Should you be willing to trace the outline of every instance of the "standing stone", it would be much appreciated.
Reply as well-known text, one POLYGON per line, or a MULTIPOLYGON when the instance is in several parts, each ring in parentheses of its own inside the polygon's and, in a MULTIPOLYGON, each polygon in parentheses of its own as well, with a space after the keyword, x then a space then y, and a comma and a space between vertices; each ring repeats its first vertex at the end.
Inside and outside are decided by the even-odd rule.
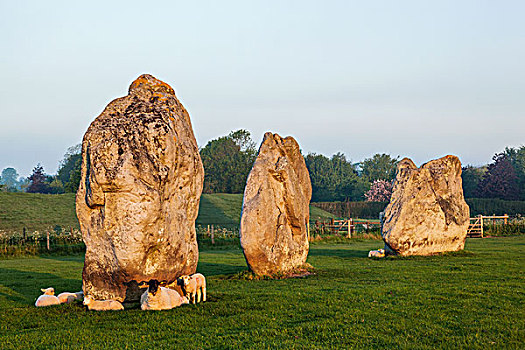
POLYGON ((188 113, 176 97, 173 88, 148 74, 139 77, 131 85, 127 96, 113 100, 91 124, 83 138, 81 179, 76 198, 76 210, 86 248, 85 262, 83 272, 83 292, 97 299, 111 299, 121 301, 138 301, 141 292, 136 284, 153 279, 172 283, 179 275, 195 273, 198 259, 195 225, 203 183, 204 171, 188 113))
POLYGON ((278 273, 286 273, 305 264, 309 248, 308 235, 309 207, 312 191, 309 174, 298 144, 294 138, 290 137, 282 138, 278 135, 269 132, 264 135, 264 139, 260 147, 257 158, 249 175, 244 194, 240 231, 241 246, 249 268, 258 275, 272 275, 278 273))
POLYGON ((387 252, 391 254, 410 255, 429 255, 442 252, 463 250, 469 223, 469 208, 464 199, 462 186, 461 171, 461 161, 455 156, 448 155, 442 158, 430 161, 419 168, 409 159, 405 158, 398 164, 396 177, 391 200, 384 213, 382 233, 387 252))

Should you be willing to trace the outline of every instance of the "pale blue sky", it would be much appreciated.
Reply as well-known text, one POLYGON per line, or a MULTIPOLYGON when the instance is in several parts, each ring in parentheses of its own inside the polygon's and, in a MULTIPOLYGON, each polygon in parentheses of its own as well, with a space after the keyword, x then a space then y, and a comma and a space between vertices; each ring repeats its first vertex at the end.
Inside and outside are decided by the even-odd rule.
POLYGON ((13 165, 21 175, 28 175, 39 161, 48 173, 55 173, 59 162, 68 147, 80 142, 89 124, 112 99, 125 95, 129 84, 141 73, 150 73, 170 84, 190 113, 199 146, 240 127, 249 130, 258 143, 267 130, 296 137, 303 151, 328 155, 343 151, 354 163, 379 152, 412 157, 418 164, 446 154, 457 154, 464 164, 484 164, 505 147, 525 145, 525 1, 155 1, 92 1, 75 4, 70 1, 0 1, 0 69, 4 80, 0 87, 0 169, 13 165))

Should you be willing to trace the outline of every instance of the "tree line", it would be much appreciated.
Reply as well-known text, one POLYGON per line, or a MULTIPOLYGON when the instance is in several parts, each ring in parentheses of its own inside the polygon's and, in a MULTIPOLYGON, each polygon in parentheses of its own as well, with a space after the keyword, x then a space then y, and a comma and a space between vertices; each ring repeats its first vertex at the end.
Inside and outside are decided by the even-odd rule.
POLYGON ((26 178, 20 177, 16 169, 9 167, 2 170, 0 177, 0 191, 9 192, 21 192, 51 194, 59 194, 69 192, 76 192, 80 182, 81 154, 81 144, 70 147, 67 151, 59 164, 59 168, 56 175, 47 175, 42 165, 38 164, 34 167, 30 176, 26 178))
MULTIPOLYGON (((399 159, 388 154, 377 154, 353 164, 343 153, 337 153, 329 157, 321 154, 309 153, 303 157, 310 174, 312 186, 312 201, 317 202, 348 201, 388 201, 392 190, 392 184, 399 159)), ((247 178, 257 155, 256 145, 248 131, 241 129, 210 141, 199 149, 205 170, 204 193, 243 193, 247 178)), ((464 194, 466 198, 495 198, 505 200, 525 200, 525 145, 517 148, 506 148, 503 152, 495 154, 490 164, 476 167, 471 165, 464 166, 462 175, 464 194)), ((39 163, 28 178, 19 177, 14 168, 7 168, 2 171, 0 178, 0 190, 13 192, 18 191, 37 193, 52 193, 76 192, 80 181, 81 153, 80 144, 68 149, 61 161, 56 175, 47 175, 39 163)))

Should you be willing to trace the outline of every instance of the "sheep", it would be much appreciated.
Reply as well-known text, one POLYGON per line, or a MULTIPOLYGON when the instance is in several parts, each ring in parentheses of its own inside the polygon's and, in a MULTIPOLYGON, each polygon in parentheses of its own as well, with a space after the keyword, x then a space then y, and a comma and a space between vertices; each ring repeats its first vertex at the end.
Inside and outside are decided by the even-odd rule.
MULTIPOLYGON (((168 288, 159 286, 160 283, 156 280, 150 280, 147 285, 147 290, 142 294, 140 302, 142 310, 166 310, 174 308, 180 306, 181 304, 185 304, 189 303, 188 299, 182 296, 175 290, 168 288)), ((145 288, 144 284, 141 288, 145 288)))
POLYGON ((381 258, 385 257, 385 249, 379 249, 377 250, 373 250, 369 252, 368 257, 370 258, 372 257, 377 258, 381 258))
POLYGON ((41 290, 44 294, 40 295, 36 301, 35 304, 36 307, 41 307, 55 305, 61 304, 60 303, 59 299, 55 296, 54 295, 54 288, 50 287, 45 289, 41 289, 41 290))
POLYGON ((197 273, 190 276, 186 275, 180 277, 178 281, 182 286, 186 297, 188 297, 189 301, 194 304, 202 301, 206 301, 206 281, 204 275, 197 273))
POLYGON ((81 291, 79 292, 74 293, 66 292, 60 293, 58 296, 60 303, 70 303, 76 300, 81 300, 83 297, 83 291, 81 291))
POLYGON ((118 301, 114 300, 97 300, 93 299, 93 297, 89 295, 86 295, 83 300, 83 304, 87 306, 89 310, 101 311, 118 310, 124 310, 124 308, 122 304, 118 301))

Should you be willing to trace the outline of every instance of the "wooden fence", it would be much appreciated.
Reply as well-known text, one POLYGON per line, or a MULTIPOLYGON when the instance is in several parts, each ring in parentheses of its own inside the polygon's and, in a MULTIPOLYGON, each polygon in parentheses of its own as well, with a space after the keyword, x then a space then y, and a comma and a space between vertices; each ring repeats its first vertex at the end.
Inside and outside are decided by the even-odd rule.
POLYGON ((484 238, 484 224, 488 222, 495 225, 497 221, 503 221, 503 224, 507 225, 509 216, 506 214, 502 216, 487 216, 479 215, 470 219, 470 223, 467 232, 467 237, 478 238, 484 238))
POLYGON ((312 233, 321 233, 325 234, 347 236, 345 237, 351 238, 354 236, 358 228, 367 233, 375 229, 380 229, 380 223, 376 221, 370 221, 356 220, 351 218, 347 219, 338 220, 332 219, 328 221, 317 221, 310 223, 309 228, 309 236, 312 233))

